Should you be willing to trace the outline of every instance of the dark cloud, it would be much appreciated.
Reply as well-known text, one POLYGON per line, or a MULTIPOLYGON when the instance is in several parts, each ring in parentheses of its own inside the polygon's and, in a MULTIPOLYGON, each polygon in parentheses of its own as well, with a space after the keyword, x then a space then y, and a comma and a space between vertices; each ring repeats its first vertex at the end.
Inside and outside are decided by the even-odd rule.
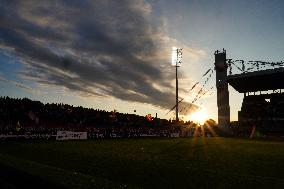
POLYGON ((141 0, 127 0, 115 1, 107 0, 103 1, 99 0, 82 1, 72 0, 41 1, 33 0, 2 0, 0 7, 0 38, 1 46, 13 48, 17 55, 26 66, 20 73, 22 78, 50 85, 63 86, 71 90, 82 92, 97 96, 112 96, 124 100, 151 104, 164 108, 169 108, 174 104, 175 96, 171 83, 175 76, 168 64, 168 57, 163 57, 159 46, 164 43, 164 35, 156 25, 150 20, 151 6, 141 0))

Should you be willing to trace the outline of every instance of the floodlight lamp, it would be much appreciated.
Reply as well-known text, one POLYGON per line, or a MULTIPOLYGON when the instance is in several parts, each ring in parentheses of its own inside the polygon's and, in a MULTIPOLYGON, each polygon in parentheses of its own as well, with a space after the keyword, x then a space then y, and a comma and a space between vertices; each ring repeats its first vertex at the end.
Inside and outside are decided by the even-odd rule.
POLYGON ((177 47, 172 47, 172 60, 171 62, 173 66, 179 66, 177 67, 181 66, 182 58, 182 49, 178 49, 177 47))

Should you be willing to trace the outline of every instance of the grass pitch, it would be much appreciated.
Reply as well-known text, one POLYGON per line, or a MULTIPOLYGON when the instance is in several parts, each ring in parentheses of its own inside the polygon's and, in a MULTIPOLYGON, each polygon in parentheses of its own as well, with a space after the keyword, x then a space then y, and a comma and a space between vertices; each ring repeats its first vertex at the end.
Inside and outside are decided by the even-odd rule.
POLYGON ((43 142, 0 142, 0 184, 6 188, 38 187, 43 188, 284 188, 284 142, 259 141, 239 139, 221 138, 198 138, 158 139, 121 139, 77 141, 69 141, 59 142, 55 141, 43 142))

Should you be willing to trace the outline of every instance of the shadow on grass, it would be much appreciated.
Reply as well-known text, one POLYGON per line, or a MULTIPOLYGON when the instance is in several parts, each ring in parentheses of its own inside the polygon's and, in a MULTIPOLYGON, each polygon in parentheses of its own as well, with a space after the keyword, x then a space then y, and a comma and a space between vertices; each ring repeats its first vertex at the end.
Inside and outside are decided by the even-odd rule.
POLYGON ((53 183, 55 182, 48 181, 38 176, 35 176, 27 173, 21 170, 5 165, 0 164, 0 188, 39 188, 43 189, 54 188, 67 188, 67 187, 58 183, 53 183))

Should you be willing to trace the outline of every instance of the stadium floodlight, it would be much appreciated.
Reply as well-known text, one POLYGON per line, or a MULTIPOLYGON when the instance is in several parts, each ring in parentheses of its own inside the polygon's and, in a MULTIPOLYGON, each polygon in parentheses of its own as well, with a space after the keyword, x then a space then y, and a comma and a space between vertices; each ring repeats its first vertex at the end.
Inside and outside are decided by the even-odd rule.
POLYGON ((182 66, 181 65, 182 59, 182 48, 180 49, 176 47, 172 47, 172 65, 176 67, 176 119, 177 123, 179 121, 178 114, 178 67, 182 66))
POLYGON ((177 47, 172 47, 172 60, 171 62, 173 66, 176 66, 180 67, 181 66, 182 58, 182 49, 178 49, 177 47))

